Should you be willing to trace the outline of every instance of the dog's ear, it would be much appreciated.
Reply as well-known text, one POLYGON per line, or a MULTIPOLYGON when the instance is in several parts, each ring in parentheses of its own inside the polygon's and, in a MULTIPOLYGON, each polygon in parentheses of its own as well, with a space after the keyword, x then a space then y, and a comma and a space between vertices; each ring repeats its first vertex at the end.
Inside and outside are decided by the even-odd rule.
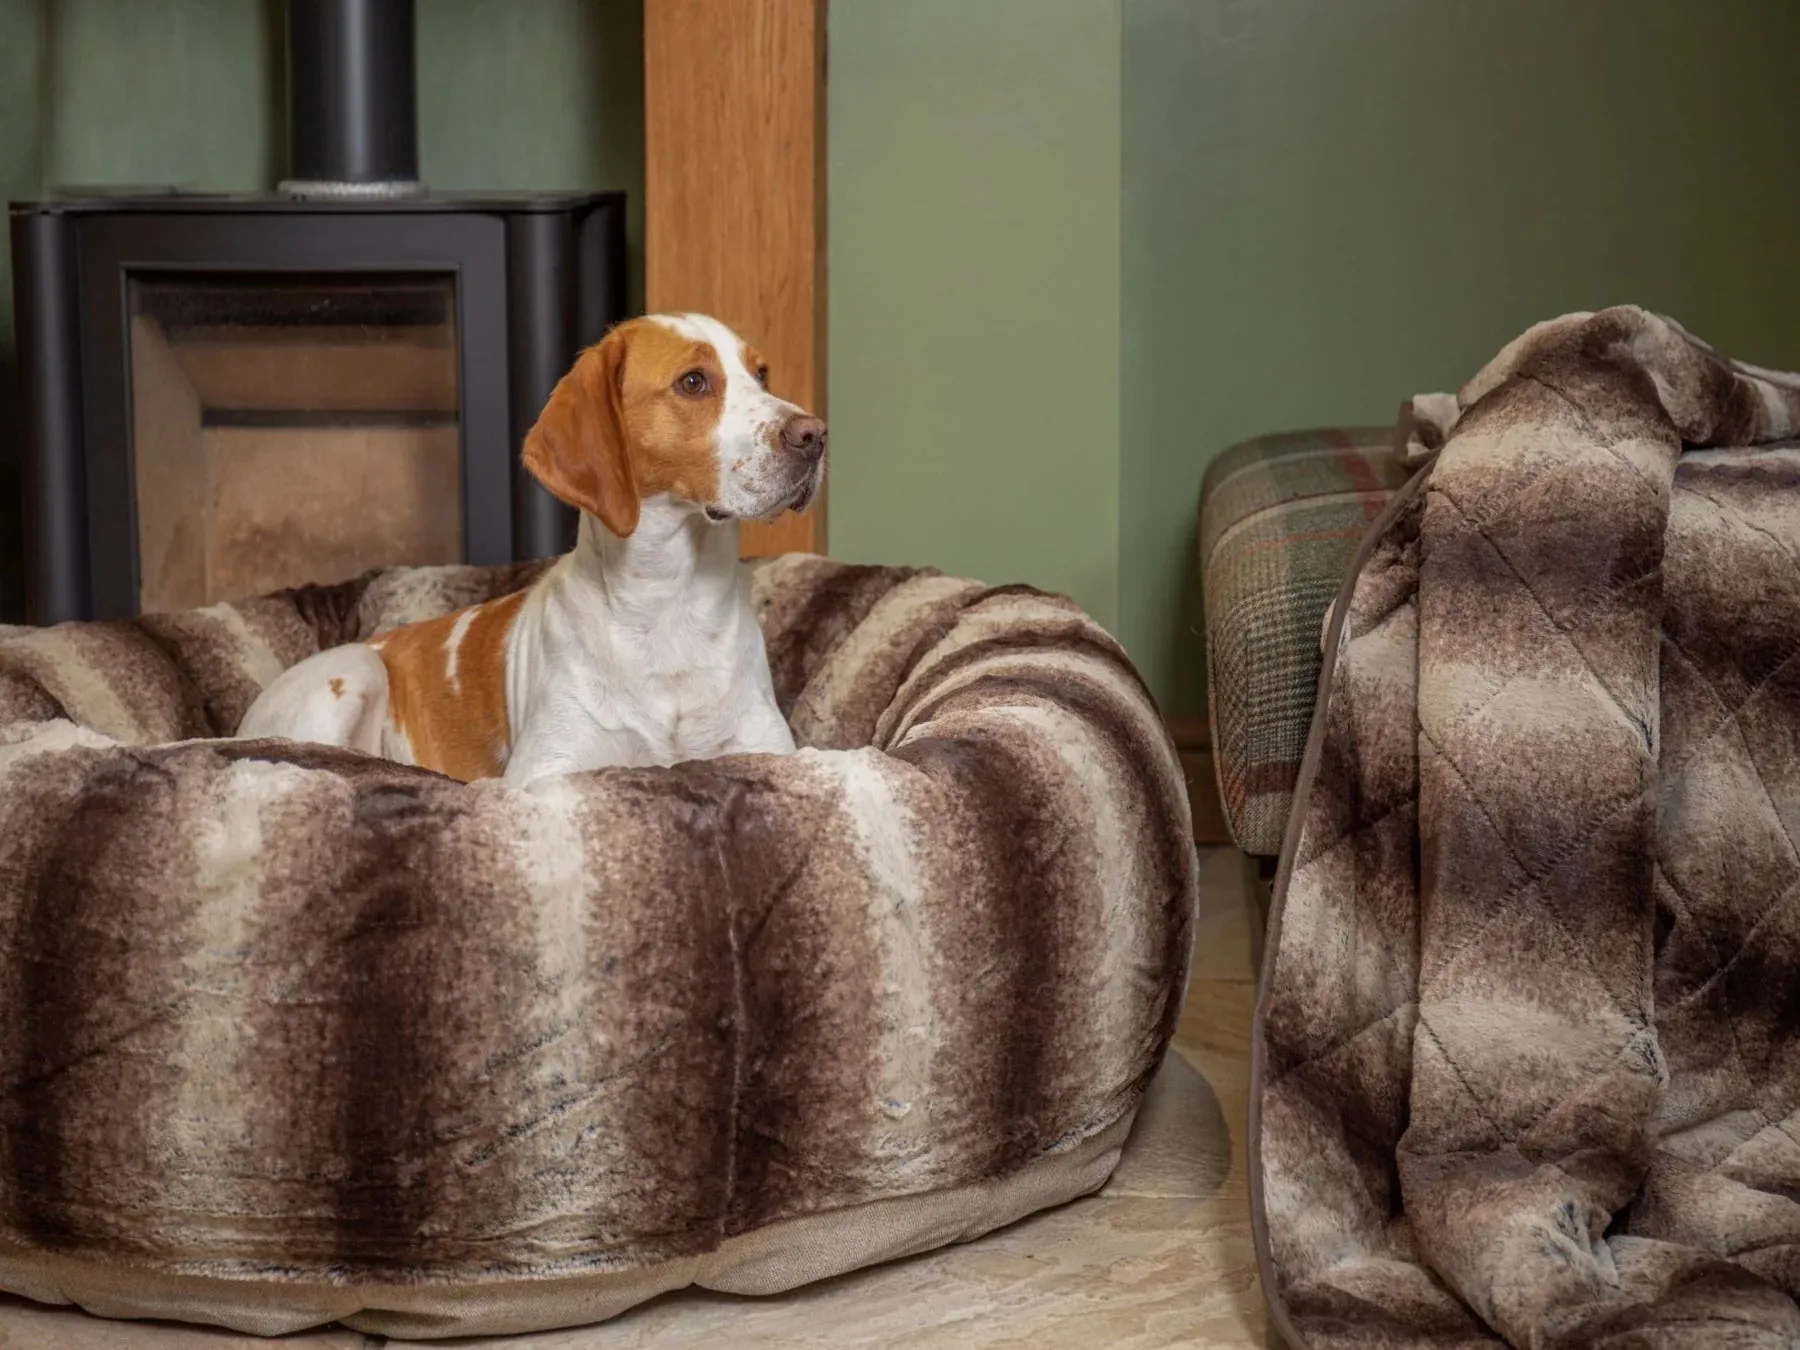
POLYGON ((635 532, 639 519, 640 500, 625 433, 621 390, 627 333, 615 328, 598 345, 585 350, 556 386, 523 446, 523 465, 543 487, 560 500, 596 517, 614 534, 623 538, 635 532))

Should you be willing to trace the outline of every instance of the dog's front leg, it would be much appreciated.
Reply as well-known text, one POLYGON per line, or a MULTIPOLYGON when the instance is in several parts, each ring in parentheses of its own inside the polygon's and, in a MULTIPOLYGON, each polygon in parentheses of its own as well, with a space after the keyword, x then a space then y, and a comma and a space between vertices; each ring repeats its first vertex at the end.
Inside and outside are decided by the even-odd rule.
POLYGON ((521 785, 540 778, 582 771, 584 766, 571 754, 561 747, 541 742, 534 744, 521 743, 508 758, 502 779, 510 784, 521 785))
POLYGON ((580 710, 572 709, 534 717, 527 723, 508 758, 503 777, 508 783, 525 783, 537 778, 614 766, 640 766, 657 762, 641 739, 625 729, 608 729, 580 710))
POLYGON ((732 754, 769 754, 786 755, 795 753, 796 744, 791 728, 771 698, 768 702, 757 702, 742 720, 740 726, 721 753, 732 754))

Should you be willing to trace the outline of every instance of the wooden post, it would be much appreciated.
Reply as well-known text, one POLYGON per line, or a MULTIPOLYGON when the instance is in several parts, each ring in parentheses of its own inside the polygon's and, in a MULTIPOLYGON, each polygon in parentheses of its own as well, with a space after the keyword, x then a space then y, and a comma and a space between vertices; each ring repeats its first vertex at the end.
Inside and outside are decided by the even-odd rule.
MULTIPOLYGON (((713 314, 753 343, 770 362, 772 390, 825 417, 824 69, 825 0, 645 0, 646 294, 652 312, 698 311, 713 314)), ((808 512, 766 525, 748 521, 741 532, 744 556, 826 550, 824 493, 808 512)))

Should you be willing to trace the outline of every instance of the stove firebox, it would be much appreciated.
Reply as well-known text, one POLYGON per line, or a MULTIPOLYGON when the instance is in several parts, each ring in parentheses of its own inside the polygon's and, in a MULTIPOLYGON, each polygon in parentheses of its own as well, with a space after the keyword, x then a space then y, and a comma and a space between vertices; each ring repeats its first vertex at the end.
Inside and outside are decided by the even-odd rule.
POLYGON ((11 225, 22 400, 27 619, 40 624, 196 606, 298 583, 342 579, 376 565, 521 560, 564 551, 573 541, 574 514, 541 490, 518 466, 520 442, 574 355, 625 314, 624 196, 620 193, 434 197, 417 184, 413 118, 412 4, 407 0, 289 0, 291 178, 270 196, 131 196, 13 204, 11 225))

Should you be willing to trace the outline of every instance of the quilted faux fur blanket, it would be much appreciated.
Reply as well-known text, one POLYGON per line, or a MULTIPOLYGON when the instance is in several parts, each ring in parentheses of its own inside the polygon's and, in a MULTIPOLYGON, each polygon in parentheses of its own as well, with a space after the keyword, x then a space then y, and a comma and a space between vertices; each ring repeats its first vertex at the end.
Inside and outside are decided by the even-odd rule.
POLYGON ((1066 599, 906 569, 854 567, 797 555, 762 566, 753 583, 778 692, 802 753, 472 786, 353 753, 277 742, 222 741, 266 680, 310 651, 481 600, 529 581, 532 569, 417 569, 180 614, 0 636, 0 1288, 118 1315, 181 1317, 272 1333, 339 1318, 368 1331, 426 1337, 589 1322, 686 1283, 759 1294, 981 1233, 1103 1183, 1179 1014, 1195 896, 1194 855, 1182 774, 1152 701, 1116 643, 1066 599))
POLYGON ((1540 324, 1507 348, 1454 399, 1420 400, 1414 448, 1435 457, 1372 532, 1329 620, 1325 677, 1277 885, 1254 1041, 1252 1173, 1261 1272, 1278 1327, 1297 1350, 1442 1346, 1791 1347, 1800 1343, 1800 601, 1800 444, 1800 379, 1727 361, 1665 319, 1624 307, 1540 324))

